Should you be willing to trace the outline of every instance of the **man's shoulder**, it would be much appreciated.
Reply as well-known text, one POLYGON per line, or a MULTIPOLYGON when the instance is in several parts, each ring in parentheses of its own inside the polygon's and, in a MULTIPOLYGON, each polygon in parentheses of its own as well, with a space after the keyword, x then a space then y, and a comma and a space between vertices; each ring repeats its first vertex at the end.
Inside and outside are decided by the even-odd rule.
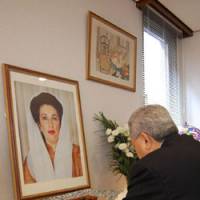
POLYGON ((152 152, 137 162, 133 167, 136 171, 139 169, 147 169, 153 171, 166 170, 172 170, 171 168, 172 166, 173 170, 175 165, 179 166, 179 164, 187 165, 191 165, 189 161, 195 161, 200 167, 200 153, 199 155, 200 147, 200 142, 196 141, 190 136, 183 135, 185 136, 177 136, 173 138, 171 138, 167 141, 163 143, 162 147, 152 152))
MULTIPOLYGON (((140 191, 148 192, 147 189, 151 189, 149 193, 153 191, 159 191, 159 194, 164 195, 179 195, 184 193, 189 196, 199 196, 198 184, 199 182, 200 156, 200 143, 196 141, 190 136, 173 136, 166 141, 161 148, 149 154, 134 164, 130 172, 130 180, 129 189, 130 191, 127 199, 134 199, 131 195, 141 194, 140 191), (187 190, 185 190, 186 184, 187 186, 187 190)), ((157 198, 160 199, 164 199, 163 195, 162 197, 157 198)))
POLYGON ((155 171, 154 168, 154 167, 159 165, 159 160, 163 158, 163 154, 166 153, 161 149, 159 149, 149 154, 140 160, 136 161, 132 167, 132 170, 130 171, 134 172, 133 174, 135 175, 139 173, 140 174, 142 172, 146 171, 150 172, 155 171))
POLYGON ((131 178, 139 176, 141 176, 142 173, 143 175, 143 177, 145 173, 145 176, 150 174, 151 173, 156 171, 152 169, 154 168, 153 162, 154 163, 156 164, 158 160, 157 157, 157 155, 158 153, 153 152, 155 153, 150 153, 152 154, 145 157, 140 160, 136 161, 133 165, 131 170, 130 173, 131 178))

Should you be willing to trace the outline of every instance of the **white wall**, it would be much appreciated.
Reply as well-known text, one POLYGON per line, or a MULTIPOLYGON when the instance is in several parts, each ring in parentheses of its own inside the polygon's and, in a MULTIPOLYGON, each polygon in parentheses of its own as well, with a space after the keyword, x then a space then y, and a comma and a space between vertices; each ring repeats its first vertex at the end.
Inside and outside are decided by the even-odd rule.
POLYGON ((183 48, 184 68, 184 77, 185 83, 184 83, 186 91, 186 118, 188 123, 197 127, 200 128, 200 76, 200 32, 198 32, 194 34, 194 36, 183 40, 183 48))
MULTIPOLYGON (((102 189, 112 189, 121 190, 125 182, 118 177, 114 177, 110 169, 108 159, 106 155, 105 145, 101 141, 100 135, 94 132, 99 128, 93 120, 94 113, 102 111, 109 117, 116 120, 120 123, 126 123, 128 118, 134 109, 142 104, 143 100, 142 69, 141 59, 142 37, 142 19, 140 11, 136 7, 132 0, 41 0, 0 0, 0 63, 6 63, 15 65, 68 78, 79 80, 85 134, 92 187, 102 189), (86 26, 88 9, 107 19, 134 35, 138 38, 137 69, 137 92, 133 93, 128 91, 85 80, 86 48, 87 31, 86 26)), ((3 86, 2 75, 0 81, 0 180, 0 200, 13 200, 12 177, 10 163, 8 141, 8 134, 6 126, 3 86)))

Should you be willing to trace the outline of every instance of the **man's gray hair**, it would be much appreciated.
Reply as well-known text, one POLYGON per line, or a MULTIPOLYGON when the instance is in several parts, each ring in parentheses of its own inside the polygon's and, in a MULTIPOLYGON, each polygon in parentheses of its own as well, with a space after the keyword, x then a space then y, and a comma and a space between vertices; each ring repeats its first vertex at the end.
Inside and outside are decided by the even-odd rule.
POLYGON ((159 105, 148 105, 140 108, 135 111, 131 116, 129 120, 129 126, 131 133, 132 138, 137 138, 141 132, 144 132, 148 134, 158 141, 161 142, 163 141, 165 137, 173 133, 178 133, 178 130, 168 111, 163 107, 159 105))

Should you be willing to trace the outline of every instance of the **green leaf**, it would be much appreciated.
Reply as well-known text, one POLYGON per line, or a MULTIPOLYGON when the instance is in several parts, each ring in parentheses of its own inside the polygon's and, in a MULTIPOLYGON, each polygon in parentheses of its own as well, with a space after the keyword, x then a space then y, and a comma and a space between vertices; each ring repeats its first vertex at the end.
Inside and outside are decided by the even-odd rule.
MULTIPOLYGON (((112 159, 110 164, 114 174, 121 174, 127 177, 127 181, 130 168, 134 163, 137 159, 137 156, 135 151, 133 147, 132 146, 128 149, 133 153, 134 157, 132 158, 128 158, 124 152, 116 148, 115 147, 116 144, 127 143, 128 143, 128 139, 123 134, 119 134, 119 135, 115 137, 115 139, 113 143, 110 143, 112 151, 109 155, 112 159)), ((94 120, 99 122, 103 128, 102 131, 105 132, 108 128, 112 130, 114 130, 119 126, 116 121, 111 120, 106 117, 103 112, 99 112, 99 113, 94 115, 94 120)), ((107 137, 105 134, 103 135, 107 137)))

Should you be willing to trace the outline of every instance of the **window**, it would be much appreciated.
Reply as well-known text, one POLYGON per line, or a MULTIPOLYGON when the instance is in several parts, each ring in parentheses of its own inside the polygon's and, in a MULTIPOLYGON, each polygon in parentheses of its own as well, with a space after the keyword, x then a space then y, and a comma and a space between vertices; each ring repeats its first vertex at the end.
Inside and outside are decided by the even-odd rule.
POLYGON ((177 125, 180 125, 182 120, 181 117, 181 100, 180 85, 179 60, 179 55, 180 51, 179 44, 180 37, 181 39, 180 33, 171 26, 158 15, 148 8, 144 9, 144 86, 145 104, 158 104, 162 105, 169 110, 170 113, 177 125))

